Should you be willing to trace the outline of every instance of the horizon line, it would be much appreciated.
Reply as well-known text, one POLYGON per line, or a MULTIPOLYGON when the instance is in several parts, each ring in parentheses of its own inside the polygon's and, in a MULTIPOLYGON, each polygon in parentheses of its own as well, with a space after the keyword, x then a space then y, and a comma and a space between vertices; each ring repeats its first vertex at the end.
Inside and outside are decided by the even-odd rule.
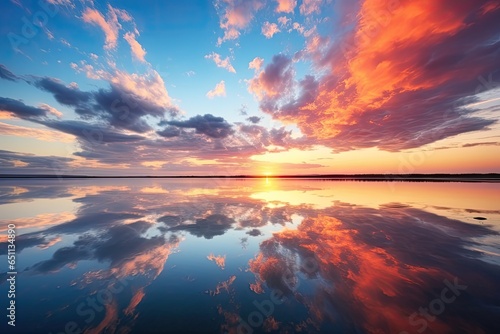
POLYGON ((360 180, 364 179, 379 180, 431 179, 445 179, 463 178, 471 180, 477 179, 500 180, 500 173, 411 173, 407 174, 389 173, 382 174, 380 173, 365 173, 363 174, 292 174, 270 175, 248 175, 244 174, 238 175, 94 175, 70 174, 66 175, 50 174, 0 174, 0 179, 31 178, 48 178, 52 179, 77 178, 136 178, 170 178, 174 179, 191 178, 203 178, 208 179, 212 178, 247 179, 298 179, 302 178, 311 179, 343 179, 360 180))

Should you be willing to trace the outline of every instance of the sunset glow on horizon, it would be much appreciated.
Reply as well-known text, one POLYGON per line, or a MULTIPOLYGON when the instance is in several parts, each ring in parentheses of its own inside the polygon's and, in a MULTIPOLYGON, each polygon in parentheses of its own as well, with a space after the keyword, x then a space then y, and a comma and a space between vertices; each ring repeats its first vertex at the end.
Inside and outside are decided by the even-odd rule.
POLYGON ((0 68, 0 174, 95 175, 256 175, 271 178, 275 175, 397 173, 500 173, 500 4, 494 0, 420 0, 190 0, 186 1, 6 0, 0 14, 2 29, 0 68))

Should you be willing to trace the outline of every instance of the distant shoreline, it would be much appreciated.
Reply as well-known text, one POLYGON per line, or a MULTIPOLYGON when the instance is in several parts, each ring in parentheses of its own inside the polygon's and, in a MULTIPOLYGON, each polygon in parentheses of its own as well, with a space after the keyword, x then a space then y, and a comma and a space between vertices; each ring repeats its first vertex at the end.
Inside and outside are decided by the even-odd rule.
POLYGON ((149 176, 145 175, 137 176, 102 176, 80 175, 72 175, 16 174, 8 174, 0 175, 0 179, 267 179, 297 179, 318 180, 359 181, 373 181, 380 182, 387 181, 394 182, 401 181, 424 182, 500 182, 500 174, 496 173, 476 174, 470 174, 351 174, 343 174, 299 175, 230 175, 226 176, 222 175, 201 175, 181 176, 177 175, 173 176, 149 176))

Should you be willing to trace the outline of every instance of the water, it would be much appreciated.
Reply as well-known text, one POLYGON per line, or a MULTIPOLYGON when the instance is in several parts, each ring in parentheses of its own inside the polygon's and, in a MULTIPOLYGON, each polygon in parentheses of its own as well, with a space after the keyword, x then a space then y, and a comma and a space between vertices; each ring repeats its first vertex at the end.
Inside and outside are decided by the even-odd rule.
POLYGON ((0 257, 1 333, 16 333, 386 333, 500 333, 500 184, 478 183, 412 183, 308 181, 267 179, 251 180, 13 180, 0 182, 0 257), (7 239, 7 224, 16 225, 16 327, 8 326, 7 239))

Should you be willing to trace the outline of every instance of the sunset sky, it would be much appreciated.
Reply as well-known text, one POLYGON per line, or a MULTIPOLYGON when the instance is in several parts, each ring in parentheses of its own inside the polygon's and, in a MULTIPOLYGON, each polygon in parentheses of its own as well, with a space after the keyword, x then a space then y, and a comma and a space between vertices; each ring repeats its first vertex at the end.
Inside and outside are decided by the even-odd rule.
POLYGON ((111 175, 195 175, 357 173, 425 173, 500 172, 500 2, 493 0, 360 0, 150 0, 146 1, 52 0, 4 0, 0 13, 0 174, 21 173, 111 175))

